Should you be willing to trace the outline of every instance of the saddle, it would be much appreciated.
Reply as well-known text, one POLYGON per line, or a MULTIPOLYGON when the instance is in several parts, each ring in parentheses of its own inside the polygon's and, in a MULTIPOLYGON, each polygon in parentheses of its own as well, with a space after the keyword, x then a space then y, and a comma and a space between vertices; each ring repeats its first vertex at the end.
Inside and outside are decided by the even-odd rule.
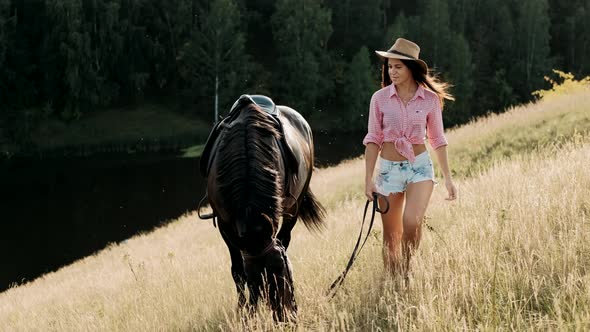
POLYGON ((279 110, 271 98, 263 95, 241 95, 231 108, 229 114, 216 125, 214 127, 210 133, 207 140, 203 151, 200 158, 200 172, 203 177, 207 177, 212 164, 213 157, 217 150, 217 146, 219 142, 218 138, 227 125, 234 121, 244 107, 252 103, 260 107, 276 124, 281 135, 278 144, 279 148, 284 160, 286 167, 291 167, 291 169, 297 169, 298 163, 296 158, 286 139, 282 123, 279 116, 279 110))

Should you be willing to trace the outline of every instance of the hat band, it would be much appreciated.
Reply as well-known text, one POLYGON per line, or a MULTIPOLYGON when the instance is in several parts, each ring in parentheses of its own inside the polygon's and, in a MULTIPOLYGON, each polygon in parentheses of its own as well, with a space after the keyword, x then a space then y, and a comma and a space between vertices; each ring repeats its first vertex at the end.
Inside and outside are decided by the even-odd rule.
POLYGON ((386 52, 400 55, 414 59, 418 59, 416 58, 415 57, 405 53, 394 50, 389 50, 386 52))

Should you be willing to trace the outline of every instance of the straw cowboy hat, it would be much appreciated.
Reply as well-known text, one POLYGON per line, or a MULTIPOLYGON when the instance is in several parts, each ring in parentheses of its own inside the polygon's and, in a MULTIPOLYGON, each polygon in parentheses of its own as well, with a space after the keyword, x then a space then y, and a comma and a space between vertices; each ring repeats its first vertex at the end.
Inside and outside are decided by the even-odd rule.
POLYGON ((428 71, 428 65, 423 60, 419 59, 420 47, 413 42, 403 38, 398 38, 389 50, 385 51, 375 51, 379 57, 385 59, 390 58, 397 59, 412 60, 417 62, 423 69, 426 74, 428 71))

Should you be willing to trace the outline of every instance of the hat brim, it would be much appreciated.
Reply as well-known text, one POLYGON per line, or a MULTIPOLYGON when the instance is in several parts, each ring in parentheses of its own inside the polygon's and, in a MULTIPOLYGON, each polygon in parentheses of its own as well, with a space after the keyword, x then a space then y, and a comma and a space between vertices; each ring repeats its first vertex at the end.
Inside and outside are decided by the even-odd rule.
POLYGON ((424 73, 428 73, 428 66, 426 62, 420 59, 416 59, 411 57, 409 57, 402 55, 384 51, 375 51, 375 52, 378 56, 384 60, 390 58, 395 59, 399 59, 410 60, 418 62, 423 69, 424 73))

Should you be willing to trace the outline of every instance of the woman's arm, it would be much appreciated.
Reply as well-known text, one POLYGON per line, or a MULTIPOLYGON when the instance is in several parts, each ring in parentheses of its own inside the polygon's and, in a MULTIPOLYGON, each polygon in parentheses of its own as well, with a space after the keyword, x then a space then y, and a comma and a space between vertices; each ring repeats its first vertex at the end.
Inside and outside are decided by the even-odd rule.
POLYGON ((373 200, 373 192, 376 192, 376 188, 373 179, 373 174, 375 166, 379 151, 379 146, 374 143, 367 143, 365 151, 365 168, 366 172, 365 177, 365 193, 370 202, 373 200))
POLYGON ((382 129, 383 114, 379 108, 374 94, 371 99, 369 108, 368 125, 368 130, 367 134, 363 140, 363 144, 366 146, 365 153, 365 193, 368 199, 372 202, 373 198, 372 193, 377 191, 373 181, 373 173, 379 151, 383 142, 383 127, 382 129))
POLYGON ((446 145, 444 145, 439 147, 434 150, 438 163, 441 168, 442 173, 445 181, 445 185, 448 192, 448 196, 445 200, 453 200, 457 198, 457 190, 453 183, 448 162, 448 157, 447 152, 446 145))

